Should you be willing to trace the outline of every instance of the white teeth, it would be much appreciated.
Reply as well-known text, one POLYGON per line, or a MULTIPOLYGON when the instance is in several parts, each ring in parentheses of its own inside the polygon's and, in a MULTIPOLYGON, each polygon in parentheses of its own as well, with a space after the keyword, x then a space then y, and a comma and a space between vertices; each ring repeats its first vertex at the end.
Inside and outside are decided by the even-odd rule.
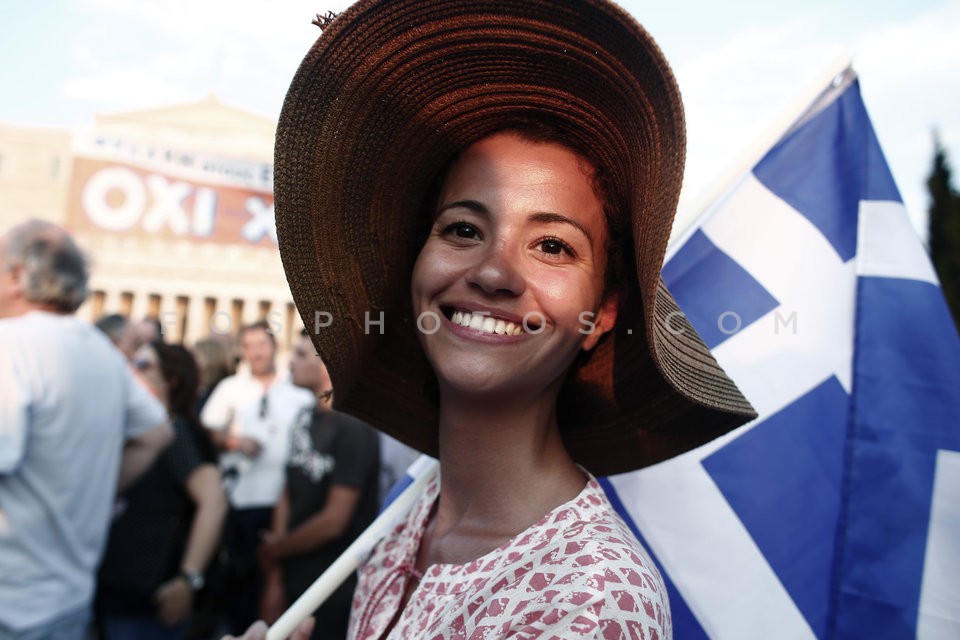
POLYGON ((485 333, 494 334, 515 336, 520 335, 524 332, 522 326, 515 323, 493 318, 483 314, 458 311, 454 311, 451 316, 451 322, 458 325, 471 328, 485 333))

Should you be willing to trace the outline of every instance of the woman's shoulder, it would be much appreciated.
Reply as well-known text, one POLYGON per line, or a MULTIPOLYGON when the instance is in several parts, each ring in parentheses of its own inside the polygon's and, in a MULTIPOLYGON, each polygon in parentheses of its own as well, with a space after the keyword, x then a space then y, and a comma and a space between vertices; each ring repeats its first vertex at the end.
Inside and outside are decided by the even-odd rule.
POLYGON ((668 637, 671 627, 668 597, 662 577, 647 552, 607 499, 600 486, 593 478, 577 498, 553 513, 552 517, 520 538, 518 548, 506 551, 512 560, 514 584, 526 592, 539 594, 542 604, 570 622, 578 619, 584 629, 602 629, 605 636, 619 628, 625 637, 668 637), (638 629, 644 630, 642 636, 635 635, 638 629))
POLYGON ((584 489, 576 498, 556 509, 543 520, 515 540, 515 546, 520 550, 527 550, 537 556, 544 565, 565 566, 583 571, 593 567, 604 570, 614 567, 630 568, 637 567, 656 573, 656 569, 649 555, 606 497, 602 487, 591 477, 584 489))

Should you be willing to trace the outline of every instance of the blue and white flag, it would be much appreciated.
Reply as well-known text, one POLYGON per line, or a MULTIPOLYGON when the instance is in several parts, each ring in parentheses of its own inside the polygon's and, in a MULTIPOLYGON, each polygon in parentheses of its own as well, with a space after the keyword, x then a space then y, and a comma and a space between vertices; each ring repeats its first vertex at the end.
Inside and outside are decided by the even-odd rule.
POLYGON ((670 586, 675 635, 677 639, 902 638, 960 638, 960 343, 928 258, 910 223, 864 107, 855 75, 848 70, 738 183, 712 206, 685 240, 672 248, 662 275, 686 315, 758 411, 758 419, 719 440, 652 468, 603 480, 609 495, 657 560, 670 586))

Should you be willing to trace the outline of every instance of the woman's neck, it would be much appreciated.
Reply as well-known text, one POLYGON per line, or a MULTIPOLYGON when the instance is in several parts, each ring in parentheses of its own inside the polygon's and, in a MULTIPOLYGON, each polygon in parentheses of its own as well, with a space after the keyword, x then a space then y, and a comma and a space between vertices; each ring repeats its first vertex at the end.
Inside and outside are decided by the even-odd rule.
POLYGON ((583 489, 586 478, 570 457, 563 445, 556 419, 554 398, 547 402, 474 400, 458 397, 452 402, 441 402, 439 438, 441 469, 441 490, 436 512, 429 529, 431 553, 426 562, 464 562, 492 549, 531 526, 551 510, 575 497, 583 489))

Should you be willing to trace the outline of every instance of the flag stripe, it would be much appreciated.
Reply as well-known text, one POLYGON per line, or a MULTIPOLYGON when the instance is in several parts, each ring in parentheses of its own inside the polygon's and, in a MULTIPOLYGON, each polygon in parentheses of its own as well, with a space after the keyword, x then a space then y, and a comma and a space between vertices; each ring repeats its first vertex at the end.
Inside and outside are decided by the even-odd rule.
POLYGON ((772 191, 808 218, 827 238, 844 261, 855 257, 857 245, 857 218, 860 200, 902 200, 884 159, 860 96, 858 86, 853 85, 820 113, 774 147, 754 169, 754 175, 772 191))
MULTIPOLYGON (((706 640, 708 637, 676 588, 669 576, 655 556, 651 555, 651 559, 654 561, 664 580, 668 592, 674 637, 686 640, 706 640)), ((598 482, 603 488, 614 508, 625 521, 641 543, 647 549, 651 548, 631 517, 612 484, 608 478, 598 478, 598 482)))
MULTIPOLYGON (((858 314, 855 378, 855 406, 852 439, 849 447, 844 516, 836 602, 838 638, 855 638, 873 634, 915 635, 933 490, 936 459, 939 449, 960 450, 958 419, 960 415, 960 343, 939 289, 930 283, 909 279, 861 277, 858 296, 859 308, 871 311, 858 314)), ((953 543, 960 554, 960 538, 953 543)))
POLYGON ((748 326, 779 305, 778 301, 772 296, 737 262, 718 248, 702 231, 697 231, 683 246, 663 271, 664 282, 674 289, 677 302, 709 348, 714 348, 743 327, 748 326), (734 300, 729 296, 729 291, 741 291, 746 293, 734 300))
POLYGON ((638 473, 623 474, 608 479, 619 496, 630 519, 637 527, 648 544, 647 548, 655 555, 707 635, 712 638, 809 639, 815 637, 808 624, 767 562, 744 526, 696 457, 684 455, 666 464, 655 465, 638 473))
POLYGON ((899 202, 867 202, 861 203, 857 263, 857 275, 913 279, 927 282, 939 287, 938 280, 928 257, 919 241, 903 242, 916 236, 903 204, 899 202))
POLYGON ((843 477, 843 458, 849 397, 835 378, 831 378, 790 406, 703 460, 703 464, 752 537, 817 636, 825 636, 830 602, 830 587, 834 562, 834 548, 822 541, 834 539, 840 508, 840 488, 843 477))
POLYGON ((957 542, 960 538, 960 452, 940 450, 937 457, 933 499, 925 561, 917 634, 917 640, 924 640, 948 637, 960 639, 960 579, 960 555, 957 551, 957 542))

